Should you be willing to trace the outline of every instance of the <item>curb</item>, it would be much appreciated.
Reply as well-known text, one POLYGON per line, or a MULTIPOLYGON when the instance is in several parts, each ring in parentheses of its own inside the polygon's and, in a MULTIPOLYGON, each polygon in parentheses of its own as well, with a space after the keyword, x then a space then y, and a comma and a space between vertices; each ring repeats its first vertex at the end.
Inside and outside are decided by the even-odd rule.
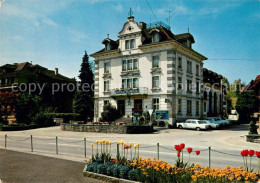
POLYGON ((118 178, 114 177, 101 174, 91 172, 87 171, 86 172, 87 166, 88 165, 86 165, 83 170, 83 175, 86 177, 95 178, 93 179, 101 180, 106 182, 115 183, 140 183, 138 182, 125 179, 118 178))

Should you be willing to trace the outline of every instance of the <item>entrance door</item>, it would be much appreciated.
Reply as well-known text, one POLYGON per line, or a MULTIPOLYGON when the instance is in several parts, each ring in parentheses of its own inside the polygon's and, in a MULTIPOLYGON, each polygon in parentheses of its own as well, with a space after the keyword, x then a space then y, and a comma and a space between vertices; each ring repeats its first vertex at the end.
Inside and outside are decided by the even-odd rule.
POLYGON ((142 99, 135 99, 134 102, 134 112, 138 112, 141 113, 142 111, 142 107, 143 109, 142 104, 142 99))
POLYGON ((117 103, 118 109, 121 116, 124 116, 125 114, 125 100, 118 100, 117 103))

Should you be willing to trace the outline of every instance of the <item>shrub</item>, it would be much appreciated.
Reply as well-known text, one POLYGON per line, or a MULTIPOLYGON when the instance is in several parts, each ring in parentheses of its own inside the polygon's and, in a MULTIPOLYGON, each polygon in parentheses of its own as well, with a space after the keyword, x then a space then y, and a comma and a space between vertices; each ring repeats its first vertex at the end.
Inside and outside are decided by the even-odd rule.
POLYGON ((42 113, 37 114, 32 120, 33 124, 37 124, 38 126, 43 127, 53 126, 55 125, 53 117, 45 114, 41 112, 42 113))
POLYGON ((137 169, 133 169, 129 171, 128 174, 128 179, 135 181, 137 180, 138 169, 137 171, 137 169))
POLYGON ((127 178, 128 173, 130 170, 131 169, 130 166, 122 166, 120 167, 119 168, 119 177, 125 179, 127 178))
POLYGON ((103 122, 111 122, 120 117, 119 111, 117 110, 115 106, 113 106, 109 103, 103 107, 103 113, 102 111, 100 121, 103 122))
POLYGON ((106 174, 107 166, 106 164, 98 164, 97 167, 97 173, 102 174, 106 174))
POLYGON ((113 175, 114 177, 118 177, 119 179, 119 169, 121 166, 122 165, 117 166, 116 164, 114 165, 113 166, 113 175))
POLYGON ((249 134, 259 134, 257 133, 257 129, 256 122, 253 120, 252 120, 249 125, 249 134))
POLYGON ((21 97, 16 100, 15 112, 15 116, 17 120, 18 123, 22 123, 29 124, 31 123, 33 118, 39 113, 40 109, 40 104, 41 100, 40 97, 28 94, 29 93, 25 93, 21 94, 21 97))

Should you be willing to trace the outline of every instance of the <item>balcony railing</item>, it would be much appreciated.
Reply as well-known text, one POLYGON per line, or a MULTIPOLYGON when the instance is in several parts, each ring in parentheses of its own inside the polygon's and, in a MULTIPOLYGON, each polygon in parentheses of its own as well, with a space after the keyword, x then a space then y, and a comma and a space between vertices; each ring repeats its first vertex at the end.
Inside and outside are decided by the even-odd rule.
POLYGON ((144 87, 138 87, 140 88, 136 88, 120 89, 114 89, 111 91, 111 95, 113 96, 117 96, 132 95, 147 95, 148 93, 148 88, 144 87))

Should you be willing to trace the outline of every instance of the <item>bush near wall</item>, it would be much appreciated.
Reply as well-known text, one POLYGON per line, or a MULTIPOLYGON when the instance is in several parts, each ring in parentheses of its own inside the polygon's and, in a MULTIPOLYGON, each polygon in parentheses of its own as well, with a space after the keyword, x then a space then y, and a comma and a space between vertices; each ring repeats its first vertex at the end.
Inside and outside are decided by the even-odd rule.
POLYGON ((80 116, 80 114, 74 113, 47 113, 44 115, 49 116, 51 116, 53 118, 62 118, 64 119, 64 123, 69 123, 71 119, 72 120, 75 121, 79 120, 80 116))

